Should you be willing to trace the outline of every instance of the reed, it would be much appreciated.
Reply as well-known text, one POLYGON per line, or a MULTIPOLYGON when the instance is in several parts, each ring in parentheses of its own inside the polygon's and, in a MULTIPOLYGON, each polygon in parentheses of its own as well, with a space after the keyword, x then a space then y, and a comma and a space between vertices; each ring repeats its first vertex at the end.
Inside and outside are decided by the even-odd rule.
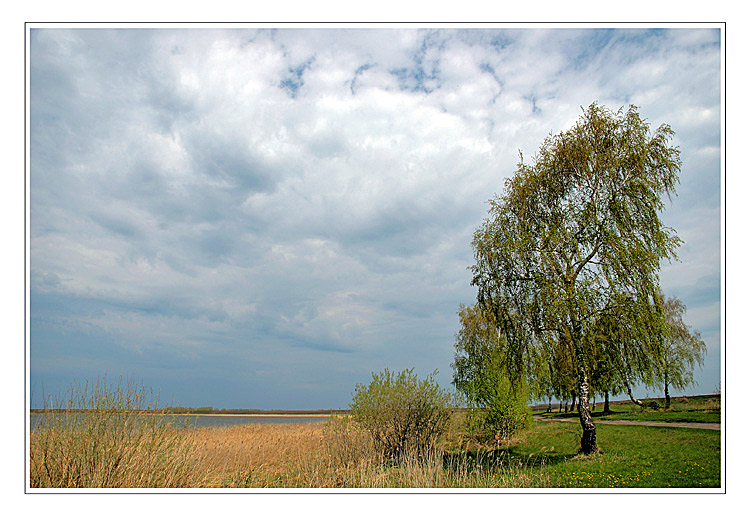
POLYGON ((158 417, 158 397, 145 388, 123 383, 122 379, 116 384, 109 384, 105 377, 94 382, 74 383, 65 399, 59 400, 45 399, 43 415, 31 432, 29 447, 29 486, 36 488, 121 488, 190 487, 205 483, 203 468, 196 465, 192 458, 193 442, 175 418, 158 417))

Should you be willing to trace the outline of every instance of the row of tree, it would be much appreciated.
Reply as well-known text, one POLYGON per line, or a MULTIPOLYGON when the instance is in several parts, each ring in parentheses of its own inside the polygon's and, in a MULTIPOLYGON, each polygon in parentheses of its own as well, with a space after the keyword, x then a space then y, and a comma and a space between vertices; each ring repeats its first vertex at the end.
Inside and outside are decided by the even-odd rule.
POLYGON ((626 391, 636 403, 631 391, 633 384, 663 385, 668 404, 670 385, 680 389, 691 382, 693 365, 701 364, 706 344, 681 320, 686 307, 676 298, 665 299, 658 281, 661 261, 674 259, 681 239, 659 219, 666 198, 674 195, 681 163, 678 149, 670 144, 674 132, 664 124, 653 133, 634 107, 613 112, 595 103, 588 108, 572 129, 547 138, 531 165, 521 159, 515 174, 505 182, 505 193, 490 200, 489 216, 476 231, 472 243, 475 259, 472 284, 478 288, 477 303, 460 309, 461 328, 457 336, 453 383, 477 406, 487 405, 500 382, 508 381, 515 396, 525 391, 537 398, 575 399, 582 428, 581 451, 588 454, 597 451, 596 432, 589 405, 590 394, 601 393, 604 397, 626 391))

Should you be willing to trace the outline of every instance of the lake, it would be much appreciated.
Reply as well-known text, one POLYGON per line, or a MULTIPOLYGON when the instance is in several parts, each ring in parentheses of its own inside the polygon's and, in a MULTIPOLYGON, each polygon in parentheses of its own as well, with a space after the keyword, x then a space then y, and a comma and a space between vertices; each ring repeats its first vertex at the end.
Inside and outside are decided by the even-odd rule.
POLYGON ((183 418, 189 425, 197 427, 213 427, 254 424, 291 424, 310 423, 324 421, 328 420, 330 416, 243 416, 239 416, 223 415, 219 416, 211 415, 202 415, 198 416, 178 416, 182 422, 183 418))

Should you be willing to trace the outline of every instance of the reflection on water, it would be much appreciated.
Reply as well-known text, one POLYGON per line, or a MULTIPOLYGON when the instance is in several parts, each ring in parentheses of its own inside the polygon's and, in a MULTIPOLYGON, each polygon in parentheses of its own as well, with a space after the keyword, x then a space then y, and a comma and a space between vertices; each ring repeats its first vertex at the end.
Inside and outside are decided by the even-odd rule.
MULTIPOLYGON (((173 415, 164 415, 162 416, 142 416, 145 417, 155 417, 166 418, 176 425, 181 425, 193 427, 218 427, 238 425, 263 424, 295 424, 319 422, 329 420, 328 416, 321 417, 299 416, 220 416, 205 415, 197 416, 173 415)), ((44 416, 38 413, 33 413, 31 416, 31 430, 35 429, 44 416)), ((53 417, 61 417, 59 414, 53 417)))

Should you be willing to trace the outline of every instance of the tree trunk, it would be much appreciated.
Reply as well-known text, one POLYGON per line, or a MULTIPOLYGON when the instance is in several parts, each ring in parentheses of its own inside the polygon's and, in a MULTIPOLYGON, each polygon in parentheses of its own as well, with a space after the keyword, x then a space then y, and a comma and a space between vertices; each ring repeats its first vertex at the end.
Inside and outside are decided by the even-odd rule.
POLYGON ((552 410, 552 399, 550 396, 548 399, 548 403, 547 412, 551 412, 552 410))
POLYGON ((583 360, 581 349, 576 349, 578 385, 578 413, 583 432, 581 440, 581 452, 587 455, 595 453, 598 449, 596 441, 596 428, 588 405, 589 393, 589 382, 583 360))
POLYGON ((576 397, 574 394, 573 399, 571 405, 571 411, 576 411, 576 397))
POLYGON ((604 414, 606 414, 610 413, 609 395, 609 391, 605 389, 604 397, 605 395, 604 408, 604 414))
POLYGON ((564 410, 567 414, 568 410, 568 403, 566 399, 565 406, 564 408, 566 409, 564 410))
POLYGON ((639 406, 643 406, 643 403, 638 399, 633 396, 630 385, 629 377, 626 373, 626 377, 625 386, 630 399, 632 402, 639 406))
POLYGON ((666 408, 670 408, 670 401, 671 399, 669 393, 668 384, 669 386, 668 380, 665 376, 664 388, 665 396, 665 406, 666 408))

